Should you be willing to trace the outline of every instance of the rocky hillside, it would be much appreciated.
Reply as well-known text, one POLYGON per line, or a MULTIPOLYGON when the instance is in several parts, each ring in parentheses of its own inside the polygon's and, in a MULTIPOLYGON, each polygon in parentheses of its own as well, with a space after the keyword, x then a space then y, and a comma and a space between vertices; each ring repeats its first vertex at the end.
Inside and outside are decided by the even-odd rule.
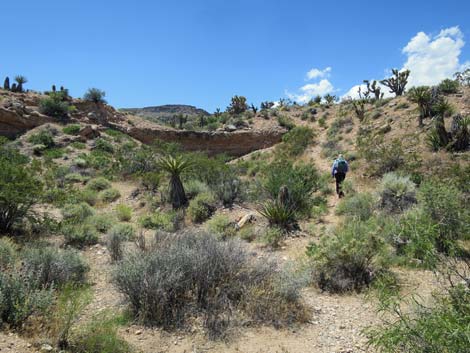
POLYGON ((208 111, 189 105, 163 105, 159 106, 153 106, 141 108, 127 108, 119 109, 123 112, 127 112, 133 115, 139 116, 150 121, 157 122, 161 122, 166 123, 176 115, 184 115, 189 117, 193 117, 202 115, 205 116, 209 115, 208 111))

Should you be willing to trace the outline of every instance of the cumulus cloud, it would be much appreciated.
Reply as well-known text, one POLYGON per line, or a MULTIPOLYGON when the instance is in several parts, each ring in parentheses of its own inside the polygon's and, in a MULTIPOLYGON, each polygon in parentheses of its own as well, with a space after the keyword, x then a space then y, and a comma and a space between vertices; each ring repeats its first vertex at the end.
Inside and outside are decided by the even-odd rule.
MULTIPOLYGON (((402 50, 402 53, 406 55, 406 61, 400 70, 409 69, 411 72, 408 81, 408 87, 423 85, 433 85, 437 84, 444 79, 452 77, 455 72, 464 70, 463 68, 470 66, 470 62, 461 63, 460 58, 461 50, 465 44, 463 34, 458 26, 442 29, 437 35, 433 36, 419 31, 407 44, 402 50)), ((359 98, 358 92, 358 88, 366 89, 366 85, 355 85, 341 97, 359 98)), ((380 85, 385 97, 394 96, 389 91, 388 87, 380 85)))
POLYGON ((431 36, 423 32, 416 34, 403 49, 402 52, 407 55, 407 59, 402 69, 409 69, 411 72, 409 80, 409 86, 430 85, 434 85, 446 78, 452 77, 455 72, 460 70, 463 64, 459 60, 462 48, 465 44, 461 30, 457 26, 441 30, 437 36, 431 36))
POLYGON ((327 79, 323 79, 317 83, 310 83, 303 86, 299 89, 301 91, 297 94, 293 94, 286 91, 286 95, 291 99, 299 103, 306 103, 318 95, 323 96, 326 94, 334 92, 334 87, 331 82, 327 79))
POLYGON ((323 70, 322 70, 315 68, 314 68, 307 72, 306 76, 306 80, 312 80, 318 78, 328 77, 330 72, 331 72, 331 67, 328 67, 323 70))

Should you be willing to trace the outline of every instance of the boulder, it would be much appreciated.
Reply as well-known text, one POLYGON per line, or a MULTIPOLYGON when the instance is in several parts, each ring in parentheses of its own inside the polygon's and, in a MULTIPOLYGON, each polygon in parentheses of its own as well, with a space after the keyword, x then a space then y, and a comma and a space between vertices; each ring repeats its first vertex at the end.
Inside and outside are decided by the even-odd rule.
POLYGON ((250 212, 242 217, 237 223, 236 228, 239 229, 243 228, 247 223, 251 223, 255 221, 256 220, 256 216, 254 213, 250 212))
POLYGON ((81 142, 86 142, 87 140, 94 139, 101 136, 101 133, 99 132, 97 127, 92 125, 87 125, 80 129, 79 134, 80 138, 79 138, 81 142))

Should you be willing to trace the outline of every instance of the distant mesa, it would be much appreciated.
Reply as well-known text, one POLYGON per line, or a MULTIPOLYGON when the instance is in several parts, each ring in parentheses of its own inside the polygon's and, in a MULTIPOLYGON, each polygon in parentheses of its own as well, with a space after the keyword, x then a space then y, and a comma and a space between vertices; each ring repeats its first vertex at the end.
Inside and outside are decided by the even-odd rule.
POLYGON ((170 105, 152 106, 141 108, 123 108, 119 110, 122 112, 127 112, 134 115, 139 116, 148 120, 158 122, 166 122, 167 120, 172 118, 176 115, 186 115, 190 117, 194 116, 207 115, 211 115, 203 109, 194 106, 188 105, 176 105, 170 105))

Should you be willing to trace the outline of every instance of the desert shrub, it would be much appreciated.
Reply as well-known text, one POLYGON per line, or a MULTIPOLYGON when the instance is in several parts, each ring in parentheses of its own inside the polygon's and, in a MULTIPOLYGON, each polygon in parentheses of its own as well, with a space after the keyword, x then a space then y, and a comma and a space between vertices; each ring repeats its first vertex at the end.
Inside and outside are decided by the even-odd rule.
POLYGON ((136 235, 136 231, 133 225, 132 224, 124 223, 118 223, 111 228, 109 232, 109 235, 115 235, 121 238, 122 240, 129 241, 134 239, 136 235))
POLYGON ((140 217, 139 222, 142 227, 150 229, 160 229, 168 231, 173 231, 173 225, 172 215, 167 213, 160 212, 156 212, 140 217))
POLYGON ((111 259, 111 261, 116 262, 121 260, 123 256, 123 243, 124 239, 117 233, 112 233, 107 235, 106 241, 106 245, 110 255, 111 259))
POLYGON ((205 194, 200 194, 190 201, 187 211, 188 215, 192 222, 197 223, 201 223, 207 220, 212 214, 215 210, 215 203, 214 196, 209 193, 203 193, 205 194))
POLYGON ((284 142, 284 148, 288 155, 293 156, 297 156, 303 153, 308 146, 313 142, 314 133, 312 129, 308 127, 299 126, 295 127, 282 137, 282 141, 284 142))
POLYGON ((88 223, 95 227, 96 230, 101 233, 105 233, 112 227, 115 222, 111 216, 104 214, 97 214, 91 216, 87 219, 87 223, 88 223))
POLYGON ((233 221, 232 223, 226 215, 220 214, 219 215, 215 215, 209 219, 206 223, 207 229, 210 233, 216 235, 220 239, 226 239, 231 237, 235 235, 236 231, 235 226, 233 221))
POLYGON ((31 215, 31 209, 33 205, 39 201, 42 195, 42 185, 41 181, 37 179, 35 171, 30 166, 24 165, 22 158, 14 153, 9 156, 3 149, 0 156, 0 233, 6 233, 10 231, 14 225, 22 222, 25 217, 31 215))
POLYGON ((379 202, 380 207, 390 212, 401 212, 417 202, 415 185, 408 176, 400 176, 394 173, 388 173, 383 176, 378 192, 380 201, 379 202))
POLYGON ((89 101, 96 103, 106 103, 105 96, 105 92, 97 88, 89 88, 83 97, 84 100, 89 101))
POLYGON ((79 124, 69 124, 62 129, 63 133, 70 135, 78 135, 78 132, 79 134, 81 128, 79 124))
POLYGON ((95 191, 101 191, 107 189, 111 187, 111 184, 108 179, 107 179, 103 177, 99 177, 97 178, 91 179, 87 184, 87 188, 88 188, 95 191))
POLYGON ((102 316, 100 317, 96 317, 83 327, 78 328, 72 336, 69 349, 71 353, 130 353, 134 352, 131 346, 122 338, 118 336, 119 318, 102 316))
POLYGON ((279 115, 277 119, 278 123, 280 126, 285 128, 288 130, 292 130, 296 126, 293 120, 288 117, 284 115, 279 115))
POLYGON ((64 179, 65 179, 65 182, 70 183, 79 183, 83 182, 84 179, 82 175, 78 173, 70 173, 66 175, 64 179))
POLYGON ((186 182, 185 190, 188 198, 191 199, 202 193, 208 193, 211 191, 210 190, 207 184, 199 180, 195 179, 191 179, 186 182))
POLYGON ((83 283, 89 268, 78 252, 71 250, 61 250, 50 247, 42 247, 36 248, 28 249, 22 253, 23 272, 30 277, 30 281, 38 288, 47 288, 65 285, 67 283, 83 283))
POLYGON ((98 197, 98 193, 97 195, 96 191, 86 188, 82 190, 81 190, 78 196, 78 199, 83 202, 87 203, 88 205, 93 206, 96 204, 98 197))
POLYGON ((46 147, 46 148, 50 148, 54 146, 55 145, 54 138, 52 134, 49 130, 45 129, 42 129, 41 131, 37 133, 32 135, 28 138, 28 142, 29 142, 35 145, 42 145, 46 147))
POLYGON ((43 154, 44 157, 50 159, 55 159, 62 158, 63 156, 66 152, 64 148, 57 147, 53 147, 44 151, 43 154))
POLYGON ((76 149, 82 150, 86 148, 86 144, 82 142, 76 141, 75 141, 71 143, 70 146, 76 149))
POLYGON ((99 193, 98 198, 103 202, 108 203, 113 202, 120 198, 121 196, 120 192, 117 189, 111 188, 103 190, 99 193))
POLYGON ((17 247, 13 241, 6 237, 2 237, 4 238, 0 238, 0 271, 4 271, 8 268, 14 265, 17 257, 17 247))
POLYGON ((83 248, 83 247, 96 244, 98 241, 98 235, 96 230, 94 226, 90 224, 85 223, 85 224, 70 226, 66 226, 63 230, 65 240, 65 244, 68 245, 73 246, 77 248, 83 248))
POLYGON ((467 352, 469 347, 468 330, 470 323, 470 287, 468 281, 462 280, 469 275, 470 263, 465 263, 461 272, 454 270, 463 266, 452 264, 454 269, 450 271, 443 270, 440 276, 445 279, 443 288, 433 294, 431 299, 425 302, 416 296, 396 301, 386 307, 387 319, 391 314, 392 320, 384 321, 382 325, 376 326, 368 330, 369 345, 381 352, 388 353, 398 353, 457 352, 467 352), (404 302, 411 310, 400 310, 404 302), (460 279, 460 283, 455 282, 455 278, 460 279))
POLYGON ((425 182, 420 186, 418 197, 421 206, 426 215, 433 221, 437 228, 437 233, 436 246, 438 251, 443 253, 450 254, 454 252, 457 240, 462 239, 468 239, 470 234, 469 223, 469 213, 462 200, 460 192, 457 188, 450 184, 434 182, 425 182))
POLYGON ((445 94, 450 94, 457 93, 459 88, 459 84, 457 80, 447 79, 445 79, 439 83, 438 87, 439 91, 445 94))
POLYGON ((368 163, 368 171, 374 176, 381 176, 384 174, 395 171, 405 166, 406 162, 407 162, 401 141, 396 139, 389 143, 385 143, 381 137, 373 137, 367 136, 359 136, 357 143, 361 156, 365 158, 368 163))
POLYGON ((313 267, 314 279, 320 288, 332 292, 343 292, 355 290, 358 291, 369 285, 377 274, 383 269, 382 256, 384 249, 384 243, 378 235, 378 227, 374 220, 371 219, 365 222, 357 220, 351 220, 343 224, 335 230, 334 234, 323 236, 319 244, 310 244, 308 250, 308 254, 311 258, 313 267))
POLYGON ((278 198, 279 191, 282 186, 286 186, 289 191, 289 206, 299 214, 309 214, 311 207, 312 193, 318 190, 319 186, 319 176, 318 172, 313 164, 299 163, 295 165, 290 161, 283 160, 274 162, 269 166, 263 181, 263 187, 273 201, 278 198))
POLYGON ((123 222, 127 222, 131 220, 132 218, 132 209, 131 207, 124 204, 121 204, 117 205, 115 210, 118 220, 122 221, 123 222))
POLYGON ((112 144, 110 142, 103 138, 97 138, 95 142, 95 149, 103 152, 112 153, 114 152, 114 148, 112 144))
POLYGON ((358 193, 347 197, 341 201, 337 207, 336 213, 340 215, 344 215, 348 217, 356 218, 362 221, 366 221, 368 219, 373 215, 374 207, 375 202, 373 196, 368 193, 358 193))
POLYGON ((59 95, 55 94, 53 95, 49 95, 49 97, 40 100, 39 107, 39 111, 43 114, 62 120, 66 118, 70 109, 70 106, 68 102, 64 100, 59 95))
POLYGON ((81 223, 87 218, 94 214, 94 209, 85 202, 82 202, 78 204, 69 204, 65 205, 61 211, 63 218, 63 220, 69 223, 81 223))
POLYGON ((218 200, 220 200, 225 207, 231 207, 237 198, 241 198, 240 197, 242 193, 241 182, 236 175, 225 173, 221 177, 219 183, 214 186, 214 192, 218 200))
POLYGON ((275 227, 268 227, 264 232, 262 235, 262 240, 267 244, 273 248, 278 248, 281 241, 281 240, 285 238, 286 234, 285 230, 282 229, 278 227, 274 226, 275 227))
POLYGON ((162 178, 160 173, 154 172, 147 172, 142 174, 141 179, 141 183, 144 188, 151 192, 155 193, 158 189, 160 185, 161 179, 162 178))
POLYGON ((280 325, 290 324, 296 321, 305 319, 304 311, 292 309, 302 307, 298 287, 293 287, 291 293, 284 291, 284 278, 279 275, 278 267, 268 261, 253 261, 240 243, 232 239, 221 243, 211 235, 183 233, 163 239, 156 245, 153 251, 131 253, 120 262, 114 272, 113 280, 119 291, 125 295, 134 316, 147 325, 160 326, 167 328, 181 327, 187 318, 197 311, 202 315, 202 320, 210 338, 222 336, 230 324, 232 315, 245 315, 261 322, 266 317, 271 322, 276 322, 280 325), (255 314, 252 310, 248 310, 250 299, 269 285, 276 289, 270 291, 271 303, 277 303, 276 309, 267 304, 264 310, 260 310, 255 314), (277 316, 269 315, 279 309, 277 316))
POLYGON ((40 289, 36 289, 31 281, 20 273, 14 272, 7 273, 2 271, 0 275, 0 327, 6 324, 14 328, 19 328, 30 317, 35 314, 40 314, 45 312, 50 306, 52 302, 52 294, 50 290, 40 289))
POLYGON ((231 98, 231 103, 227 109, 228 112, 236 115, 244 113, 248 108, 248 106, 246 102, 246 97, 242 96, 238 96, 236 95, 231 98))

